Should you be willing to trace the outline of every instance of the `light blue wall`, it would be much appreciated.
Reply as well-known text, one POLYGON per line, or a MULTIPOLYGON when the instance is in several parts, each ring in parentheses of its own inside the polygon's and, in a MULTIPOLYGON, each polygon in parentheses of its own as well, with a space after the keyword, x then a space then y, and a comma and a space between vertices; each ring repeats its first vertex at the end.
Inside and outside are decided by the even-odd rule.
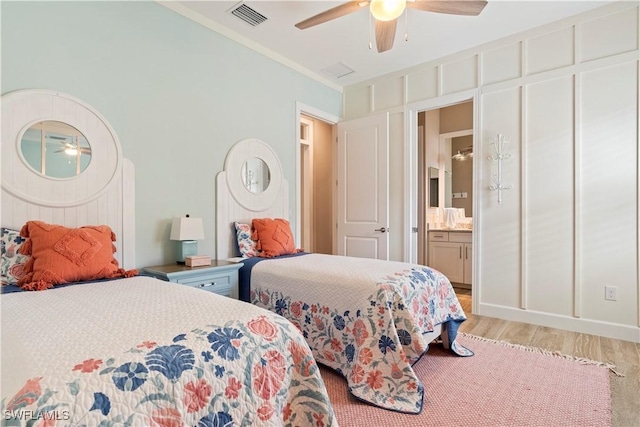
POLYGON ((284 176, 290 183, 290 201, 295 207, 295 102, 300 102, 336 116, 342 116, 342 94, 193 22, 153 2, 13 2, 1 1, 1 90, 3 94, 17 89, 36 88, 56 90, 79 98, 99 111, 112 125, 119 137, 125 157, 133 161, 136 169, 136 264, 142 266, 174 261, 174 249, 168 239, 171 218, 188 213, 204 219, 206 240, 200 242, 200 253, 215 255, 215 176, 223 167, 226 151, 238 140, 251 137, 262 139, 273 147, 283 163, 284 176))

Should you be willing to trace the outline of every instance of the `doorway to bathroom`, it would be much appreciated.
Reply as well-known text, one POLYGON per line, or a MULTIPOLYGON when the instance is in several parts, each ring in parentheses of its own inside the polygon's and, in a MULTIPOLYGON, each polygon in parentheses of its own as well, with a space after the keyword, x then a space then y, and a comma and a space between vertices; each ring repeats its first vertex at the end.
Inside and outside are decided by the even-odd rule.
POLYGON ((433 108, 417 109, 415 118, 417 150, 416 174, 417 220, 418 226, 413 228, 415 232, 416 260, 419 264, 428 265, 442 272, 449 277, 457 293, 463 298, 468 299, 468 306, 471 307, 473 275, 473 232, 472 228, 474 209, 474 108, 473 99, 468 99, 433 108))

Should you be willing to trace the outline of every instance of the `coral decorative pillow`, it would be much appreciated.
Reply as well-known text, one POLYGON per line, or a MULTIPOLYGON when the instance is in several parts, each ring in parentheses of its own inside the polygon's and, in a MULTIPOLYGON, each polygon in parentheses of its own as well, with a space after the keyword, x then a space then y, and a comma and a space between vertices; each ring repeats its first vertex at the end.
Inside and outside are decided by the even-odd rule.
POLYGON ((25 241, 20 235, 20 231, 3 228, 1 230, 1 261, 0 268, 2 285, 11 284, 15 285, 24 274, 24 268, 30 257, 20 254, 18 251, 25 241))
POLYGON ((30 238, 20 247, 20 252, 24 255, 31 255, 31 259, 25 266, 25 275, 19 280, 18 285, 25 290, 41 290, 50 288, 58 284, 78 281, 122 277, 128 277, 138 274, 136 270, 126 271, 118 267, 118 261, 112 256, 116 249, 113 243, 116 237, 110 228, 104 225, 96 226, 87 226, 79 228, 69 228, 59 225, 48 224, 40 221, 29 221, 22 227, 21 236, 30 238))
POLYGON ((261 251, 259 255, 261 257, 270 258, 281 255, 299 252, 295 247, 294 240, 288 220, 280 218, 273 219, 267 218, 262 219, 253 219, 252 224, 254 230, 253 239, 258 241, 257 249, 261 251))
POLYGON ((237 238, 238 247, 240 252, 242 256, 246 258, 251 257, 258 255, 257 247, 257 242, 252 239, 251 225, 237 222, 234 222, 237 238))

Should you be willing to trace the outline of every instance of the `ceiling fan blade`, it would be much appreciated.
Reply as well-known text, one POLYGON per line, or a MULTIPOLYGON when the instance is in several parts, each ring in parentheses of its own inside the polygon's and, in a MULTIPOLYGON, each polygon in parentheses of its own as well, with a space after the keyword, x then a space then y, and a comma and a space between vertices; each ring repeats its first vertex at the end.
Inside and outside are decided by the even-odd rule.
POLYGON ((300 29, 304 29, 329 21, 346 15, 357 11, 370 4, 368 0, 364 1, 354 0, 327 10, 295 24, 296 27, 300 29))
POLYGON ((378 52, 383 52, 388 50, 392 48, 394 41, 396 32, 397 18, 389 21, 382 21, 376 20, 375 27, 376 41, 376 45, 378 52))
POLYGON ((476 16, 480 14, 486 5, 488 1, 478 0, 416 0, 414 1, 407 1, 407 7, 424 11, 448 14, 461 15, 476 16))

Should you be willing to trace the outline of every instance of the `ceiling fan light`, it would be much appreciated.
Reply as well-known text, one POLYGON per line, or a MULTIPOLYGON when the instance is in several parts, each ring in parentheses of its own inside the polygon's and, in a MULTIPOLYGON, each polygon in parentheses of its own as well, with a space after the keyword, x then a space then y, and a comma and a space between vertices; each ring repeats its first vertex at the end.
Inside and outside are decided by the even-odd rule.
POLYGON ((70 156, 77 156, 78 152, 79 151, 75 148, 67 148, 64 150, 65 154, 66 154, 70 156))
POLYGON ((406 0, 371 0, 370 7, 371 13, 376 20, 383 21, 388 21, 393 20, 399 17, 403 12, 406 6, 406 0))

